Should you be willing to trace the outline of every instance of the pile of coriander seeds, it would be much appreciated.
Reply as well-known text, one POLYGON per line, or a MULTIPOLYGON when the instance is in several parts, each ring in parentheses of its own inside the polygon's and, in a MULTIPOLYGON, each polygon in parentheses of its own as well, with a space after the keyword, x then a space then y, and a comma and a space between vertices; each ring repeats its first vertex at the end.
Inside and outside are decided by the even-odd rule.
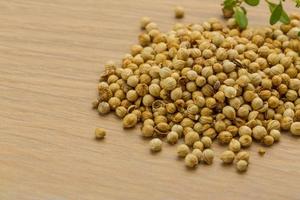
MULTIPOLYGON (((254 141, 264 146, 270 146, 279 141, 282 131, 287 131, 294 135, 300 135, 300 38, 298 34, 300 30, 300 16, 292 14, 290 24, 259 28, 239 29, 234 19, 229 19, 225 24, 214 18, 201 24, 175 24, 172 30, 166 33, 160 31, 157 25, 147 17, 142 18, 141 23, 142 32, 138 38, 138 44, 132 46, 130 54, 125 54, 120 67, 112 62, 106 64, 98 86, 99 98, 93 104, 102 116, 112 111, 122 120, 124 128, 132 128, 141 123, 141 135, 150 139, 150 149, 154 152, 161 151, 164 143, 177 144, 177 155, 184 159, 186 167, 196 167, 199 163, 212 164, 216 156, 210 145, 215 141, 229 148, 218 157, 226 164, 235 163, 237 171, 246 171, 249 164, 250 153, 246 150, 254 141)), ((260 148, 259 152, 263 154, 265 150, 260 148)))

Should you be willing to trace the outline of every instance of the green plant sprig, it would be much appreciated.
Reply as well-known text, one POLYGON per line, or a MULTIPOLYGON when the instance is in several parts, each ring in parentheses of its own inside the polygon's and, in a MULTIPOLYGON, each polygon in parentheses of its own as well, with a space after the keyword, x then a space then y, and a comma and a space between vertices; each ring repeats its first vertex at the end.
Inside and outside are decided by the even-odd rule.
MULTIPOLYGON (((241 29, 245 29, 248 25, 247 11, 245 7, 242 5, 246 4, 250 6, 255 6, 259 5, 260 1, 261 0, 224 0, 222 4, 223 8, 223 13, 225 18, 234 17, 237 23, 241 29)), ((290 23, 290 19, 283 7, 283 2, 285 2, 285 0, 279 0, 278 4, 270 2, 269 0, 265 0, 267 3, 271 14, 269 19, 269 23, 272 25, 277 24, 275 23, 280 22, 284 24, 288 24, 290 23)), ((300 8, 300 0, 292 0, 296 3, 296 7, 300 8)), ((298 35, 300 36, 300 31, 298 35)))

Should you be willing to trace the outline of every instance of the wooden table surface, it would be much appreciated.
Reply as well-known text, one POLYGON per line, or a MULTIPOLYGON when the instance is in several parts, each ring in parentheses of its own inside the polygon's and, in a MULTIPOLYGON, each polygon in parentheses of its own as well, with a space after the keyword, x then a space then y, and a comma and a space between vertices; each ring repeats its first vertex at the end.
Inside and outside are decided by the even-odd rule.
MULTIPOLYGON (((152 17, 165 32, 174 24, 173 8, 177 3, 186 7, 186 17, 183 22, 202 22, 210 17, 220 17, 219 1, 189 0, 185 1, 173 0, 50 0, 0 0, 0 200, 16 199, 43 200, 91 199, 128 199, 132 200, 149 199, 153 200, 198 199, 253 199, 257 200, 264 199, 300 199, 300 139, 284 134, 281 142, 268 149, 264 157, 257 156, 257 146, 251 147, 252 154, 250 167, 246 174, 237 174, 233 166, 224 168, 217 158, 213 166, 200 165, 196 170, 187 170, 182 162, 176 158, 175 147, 165 144, 162 152, 155 155, 149 154, 148 141, 142 139, 138 129, 123 131, 120 121, 112 114, 102 118, 91 107, 91 102, 97 95, 97 81, 106 60, 120 61, 121 57, 129 51, 129 47, 136 42, 139 31, 138 23, 140 18, 145 15, 152 17), (93 132, 97 126, 107 129, 107 139, 95 142, 93 132)), ((265 7, 258 10, 249 9, 250 25, 267 25, 269 12, 265 7)), ((217 152, 221 151, 221 147, 215 147, 217 152)))

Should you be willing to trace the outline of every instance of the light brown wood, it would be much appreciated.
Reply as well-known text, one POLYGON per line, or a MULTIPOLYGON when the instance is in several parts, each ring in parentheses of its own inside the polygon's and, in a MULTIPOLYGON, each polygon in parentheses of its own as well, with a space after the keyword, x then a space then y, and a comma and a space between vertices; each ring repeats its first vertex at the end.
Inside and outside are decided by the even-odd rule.
MULTIPOLYGON (((183 22, 202 22, 210 17, 220 17, 219 1, 189 0, 185 1, 173 0, 62 0, 0 0, 0 199, 56 200, 75 199, 129 199, 133 200, 146 199, 158 200, 163 199, 274 199, 300 199, 300 139, 284 134, 281 142, 268 149, 264 158, 257 155, 257 146, 252 147, 251 164, 247 173, 237 174, 234 167, 223 167, 217 158, 212 166, 201 165, 195 170, 187 170, 182 161, 176 159, 175 148, 165 144, 162 152, 155 155, 149 153, 148 142, 140 137, 138 129, 124 131, 119 120, 114 116, 100 117, 91 107, 91 102, 97 95, 96 91, 98 78, 104 63, 108 60, 120 61, 123 54, 128 52, 130 45, 135 44, 139 29, 139 18, 145 15, 152 17, 165 32, 174 24, 173 6, 180 4, 186 8, 186 17, 183 22), (93 133, 97 126, 107 129, 107 138, 102 141, 95 141, 93 133)), ((249 12, 251 25, 267 25, 269 12, 262 6, 258 11, 252 8, 249 12)), ((222 148, 215 148, 219 153, 222 148)), ((294 10, 290 5, 289 10, 294 10)))

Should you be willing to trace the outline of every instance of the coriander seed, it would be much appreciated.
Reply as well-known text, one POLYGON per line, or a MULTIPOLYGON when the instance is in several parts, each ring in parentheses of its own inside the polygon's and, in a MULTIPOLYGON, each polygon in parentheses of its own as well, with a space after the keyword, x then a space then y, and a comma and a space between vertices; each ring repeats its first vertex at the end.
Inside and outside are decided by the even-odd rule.
POLYGON ((149 124, 145 124, 142 128, 142 136, 147 137, 152 137, 154 133, 154 127, 153 126, 149 124))
POLYGON ((237 161, 242 160, 244 160, 248 162, 250 157, 250 154, 249 153, 245 151, 243 151, 239 152, 236 156, 236 159, 237 161))
POLYGON ((264 138, 267 134, 267 133, 266 129, 262 126, 258 125, 259 126, 254 127, 252 131, 253 131, 253 136, 256 140, 260 140, 264 138))
POLYGON ((263 139, 263 143, 267 146, 271 146, 274 142, 274 138, 270 135, 266 135, 263 139))
POLYGON ((176 6, 175 9, 175 17, 179 19, 184 17, 184 8, 180 6, 176 6))
POLYGON ((200 162, 203 158, 203 154, 201 150, 199 149, 195 149, 192 151, 192 155, 193 154, 198 158, 198 162, 200 162))
POLYGON ((241 147, 241 145, 239 141, 235 139, 232 139, 229 144, 229 150, 230 150, 236 153, 240 151, 241 147))
POLYGON ((204 145, 201 141, 197 141, 193 144, 193 148, 195 149, 199 149, 201 151, 205 150, 204 149, 204 145))
POLYGON ((205 148, 210 148, 212 144, 212 142, 211 138, 207 136, 203 136, 201 139, 201 141, 202 143, 205 148))
POLYGON ((140 25, 141 29, 145 29, 147 25, 151 22, 151 19, 148 17, 142 17, 140 21, 140 25))
POLYGON ((95 135, 96 139, 103 139, 105 137, 106 133, 106 131, 102 128, 96 128, 95 131, 95 135))
POLYGON ((168 133, 167 138, 168 143, 173 144, 177 143, 178 139, 178 133, 174 131, 170 131, 172 132, 168 133))
POLYGON ((123 127, 126 128, 131 128, 135 126, 137 122, 137 116, 135 114, 129 113, 131 114, 127 114, 123 119, 123 127))
POLYGON ((188 132, 185 136, 185 144, 189 146, 192 146, 197 140, 198 142, 200 138, 198 133, 194 131, 192 131, 188 132))
POLYGON ((264 148, 260 147, 258 150, 258 152, 262 157, 266 152, 266 150, 264 148))
POLYGON ((233 161, 235 157, 235 156, 234 152, 227 150, 228 151, 224 151, 220 156, 220 158, 223 162, 223 163, 227 164, 231 164, 233 161))
POLYGON ((152 152, 156 152, 161 151, 162 147, 162 141, 160 139, 156 138, 155 138, 151 140, 149 144, 150 144, 150 149, 152 152))
POLYGON ((239 160, 236 164, 236 169, 240 172, 245 172, 247 170, 248 166, 248 162, 244 160, 239 160))
POLYGON ((100 102, 98 106, 98 110, 100 114, 106 114, 110 112, 110 105, 106 102, 100 102))
POLYGON ((290 127, 290 132, 291 130, 292 135, 299 136, 300 134, 300 122, 295 122, 293 123, 292 123, 290 127))
POLYGON ((214 157, 214 151, 210 149, 205 149, 203 152, 203 161, 207 164, 209 165, 212 164, 214 157))
POLYGON ((192 168, 196 167, 199 161, 198 160, 197 156, 191 153, 190 152, 187 156, 186 154, 185 161, 185 165, 190 168, 192 168))
POLYGON ((177 149, 177 154, 178 156, 183 158, 184 157, 190 152, 190 150, 188 146, 184 144, 182 144, 178 146, 177 149))

